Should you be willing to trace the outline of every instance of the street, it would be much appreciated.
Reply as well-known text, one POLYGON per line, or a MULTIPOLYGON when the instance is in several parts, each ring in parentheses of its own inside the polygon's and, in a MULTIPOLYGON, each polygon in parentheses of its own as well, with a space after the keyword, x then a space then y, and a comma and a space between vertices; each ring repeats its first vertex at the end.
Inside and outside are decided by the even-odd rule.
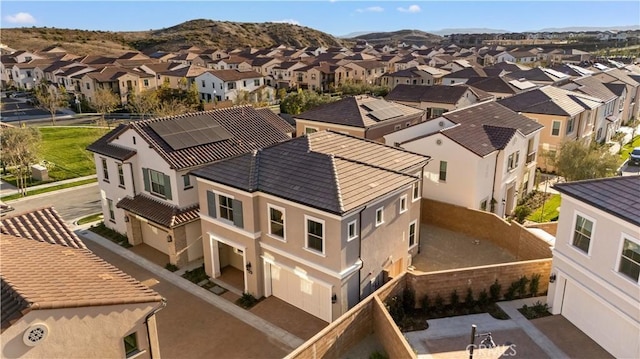
POLYGON ((49 206, 53 206, 65 221, 70 222, 89 215, 101 212, 100 193, 99 188, 97 183, 90 184, 26 198, 16 201, 12 201, 7 203, 16 209, 6 215, 11 215, 49 206))

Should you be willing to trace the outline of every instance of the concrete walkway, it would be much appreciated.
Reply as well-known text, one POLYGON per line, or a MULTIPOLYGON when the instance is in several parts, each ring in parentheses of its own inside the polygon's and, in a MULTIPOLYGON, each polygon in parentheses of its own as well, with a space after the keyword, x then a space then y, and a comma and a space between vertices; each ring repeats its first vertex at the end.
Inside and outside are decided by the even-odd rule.
MULTIPOLYGON (((77 182, 85 180, 98 178, 96 174, 87 176, 58 181, 30 187, 28 187, 28 191, 31 191, 39 189, 47 188, 60 185, 77 182)), ((19 193, 18 188, 10 184, 0 180, 0 196, 6 196, 15 194, 19 193)), ((28 197, 33 197, 32 195, 28 197)))
POLYGON ((236 318, 256 329, 260 331, 270 338, 284 344, 293 350, 305 342, 302 339, 245 310, 226 300, 221 298, 181 277, 169 271, 104 238, 86 229, 81 228, 74 231, 83 240, 90 241, 95 243, 138 265, 148 271, 185 291, 186 291, 236 318))

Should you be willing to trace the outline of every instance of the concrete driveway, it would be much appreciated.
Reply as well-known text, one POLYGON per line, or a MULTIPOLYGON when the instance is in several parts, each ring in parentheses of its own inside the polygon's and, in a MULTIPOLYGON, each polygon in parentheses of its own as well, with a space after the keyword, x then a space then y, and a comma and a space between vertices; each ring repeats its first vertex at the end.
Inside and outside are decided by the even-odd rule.
POLYGON ((265 334, 210 304, 172 284, 156 276, 152 273, 89 240, 84 240, 87 247, 99 256, 150 287, 159 293, 167 299, 167 307, 157 314, 157 318, 161 357, 166 358, 283 358, 291 349, 269 338, 265 334))
POLYGON ((623 176, 627 176, 640 175, 640 166, 637 166, 629 163, 628 159, 620 169, 621 175, 623 176))

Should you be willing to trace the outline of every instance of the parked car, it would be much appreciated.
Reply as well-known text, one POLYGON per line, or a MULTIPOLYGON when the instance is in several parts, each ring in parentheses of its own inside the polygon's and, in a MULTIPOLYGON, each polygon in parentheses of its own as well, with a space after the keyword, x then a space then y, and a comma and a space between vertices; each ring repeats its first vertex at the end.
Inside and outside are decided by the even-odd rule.
POLYGON ((640 166, 640 147, 635 147, 630 154, 629 158, 629 162, 634 165, 639 166, 640 166))

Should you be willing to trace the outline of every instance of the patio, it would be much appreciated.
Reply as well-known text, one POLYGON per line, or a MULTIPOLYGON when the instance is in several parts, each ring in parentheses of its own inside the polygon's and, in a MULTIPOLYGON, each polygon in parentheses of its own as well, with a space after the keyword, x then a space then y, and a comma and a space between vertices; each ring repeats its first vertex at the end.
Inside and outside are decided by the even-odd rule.
POLYGON ((254 314, 295 335, 305 340, 311 338, 321 330, 328 325, 328 323, 294 306, 289 304, 274 296, 270 296, 262 300, 249 310, 254 314))
POLYGON ((421 224, 420 240, 421 252, 412 258, 412 264, 415 268, 415 271, 427 272, 479 266, 512 262, 516 261, 516 257, 504 249, 486 240, 481 240, 459 233, 431 225, 425 224, 421 224))

